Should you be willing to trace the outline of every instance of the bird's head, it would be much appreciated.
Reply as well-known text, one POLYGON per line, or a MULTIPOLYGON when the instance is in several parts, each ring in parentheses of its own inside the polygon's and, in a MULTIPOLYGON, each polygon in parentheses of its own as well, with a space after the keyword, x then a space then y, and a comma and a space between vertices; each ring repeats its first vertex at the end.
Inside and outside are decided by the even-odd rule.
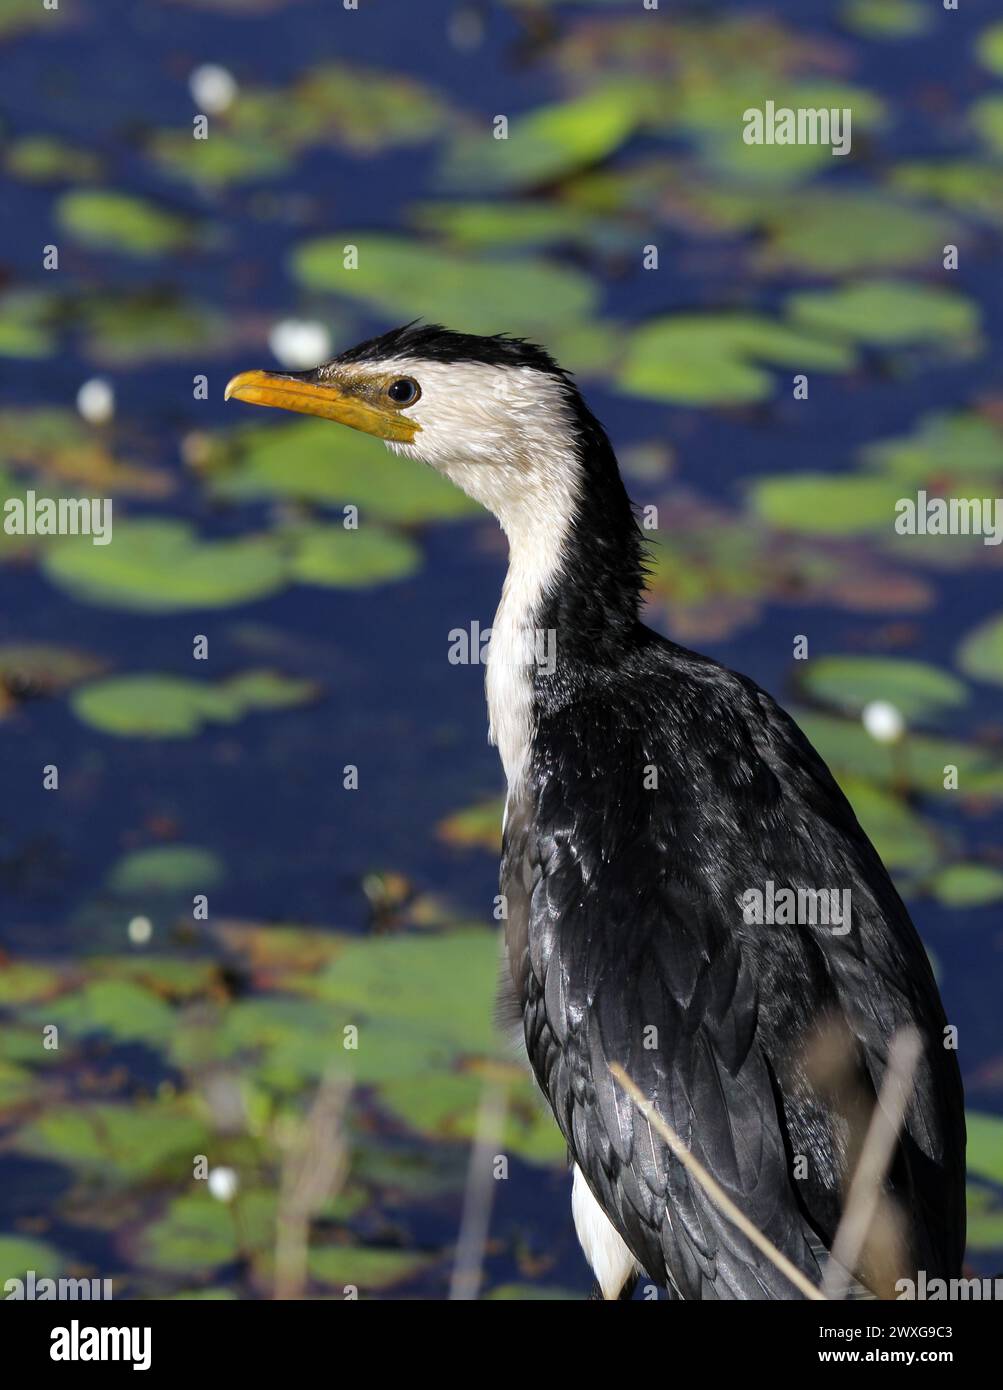
POLYGON ((226 386, 226 397, 332 420, 383 439, 392 450, 434 467, 495 513, 508 529, 529 506, 562 501, 570 505, 580 481, 579 416, 584 407, 570 378, 541 347, 505 336, 482 337, 454 332, 437 326, 411 324, 360 344, 319 367, 305 372, 247 371, 236 376, 226 386))

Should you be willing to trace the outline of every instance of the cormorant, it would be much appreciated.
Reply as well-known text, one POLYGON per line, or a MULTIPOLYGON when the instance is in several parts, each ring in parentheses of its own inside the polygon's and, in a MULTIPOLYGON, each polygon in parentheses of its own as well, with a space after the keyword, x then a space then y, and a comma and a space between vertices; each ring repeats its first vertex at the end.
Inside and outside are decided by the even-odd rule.
MULTIPOLYGON (((675 1298, 786 1299, 801 1295, 691 1178, 609 1075, 619 1062, 740 1210, 816 1285, 839 1222, 854 1139, 847 1109, 815 1085, 807 1055, 827 1029, 842 1027, 856 1096, 871 1108, 885 1073, 890 1040, 904 1026, 918 1031, 923 1051, 886 1188, 900 1211, 910 1270, 946 1278, 959 1275, 964 1245, 964 1118, 960 1073, 928 957, 886 870, 824 762, 789 716, 751 680, 656 634, 639 621, 645 565, 641 536, 610 443, 571 379, 542 347, 503 335, 480 337, 415 323, 362 343, 310 372, 245 371, 229 382, 225 396, 336 420, 384 439, 398 453, 433 467, 494 513, 509 539, 509 566, 491 636, 486 678, 491 733, 508 778, 500 885, 507 905, 505 983, 522 1025, 529 1061, 567 1142, 574 1168, 572 1209, 579 1238, 604 1299, 628 1297, 642 1271, 675 1298), (757 922, 747 904, 782 888, 801 894, 804 921, 757 922), (848 922, 819 918, 806 906, 831 891, 850 892, 848 922), (533 660, 540 645, 553 659, 533 660)), ((870 1271, 851 1270, 865 1289, 870 1271)))

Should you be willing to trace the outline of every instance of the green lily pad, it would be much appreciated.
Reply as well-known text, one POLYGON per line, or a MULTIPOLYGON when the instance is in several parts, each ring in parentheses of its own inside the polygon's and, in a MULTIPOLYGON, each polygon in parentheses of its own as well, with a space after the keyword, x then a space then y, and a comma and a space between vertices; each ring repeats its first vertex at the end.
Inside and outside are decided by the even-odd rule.
MULTIPOLYGON (((144 1229, 136 1242, 136 1258, 141 1267, 183 1274, 201 1273, 232 1262, 244 1250, 269 1253, 274 1246, 277 1199, 274 1192, 251 1191, 239 1194, 235 1203, 225 1203, 213 1198, 204 1182, 200 1192, 173 1198, 162 1216, 144 1229)), ((191 1162, 189 1157, 188 1172, 190 1178, 191 1162)))
POLYGON ((341 588, 364 588, 409 576, 420 568, 423 553, 413 542, 386 529, 371 524, 350 530, 338 525, 317 525, 297 530, 295 548, 290 564, 290 573, 298 582, 341 588))
POLYGON ((187 737, 198 733, 208 723, 232 724, 251 711, 291 708, 311 701, 317 695, 317 686, 309 680, 294 680, 269 671, 255 671, 213 683, 157 674, 139 674, 98 681, 76 690, 70 701, 77 718, 105 733, 123 737, 187 737))
POLYGON ((206 891, 221 882, 226 873, 217 855, 207 850, 185 845, 162 845, 132 852, 117 862, 108 875, 108 888, 118 896, 164 892, 206 891))
POLYGON ((990 1190, 970 1183, 967 1190, 967 1243, 969 1250, 982 1252, 1003 1248, 1003 1205, 990 1190))
POLYGON ((900 755, 876 743, 860 722, 802 710, 792 710, 797 723, 839 779, 859 777, 884 788, 895 788, 903 777, 911 788, 925 795, 955 798, 968 796, 998 799, 1003 796, 1003 766, 998 757, 974 745, 930 735, 910 733, 900 755), (944 768, 950 766, 957 767, 958 789, 946 788, 944 768))
POLYGON ((280 544, 273 536, 261 535, 218 541, 202 541, 186 523, 168 519, 116 522, 112 545, 94 546, 88 537, 57 538, 44 548, 43 569, 48 577, 80 601, 141 612, 172 612, 232 606, 274 593, 285 585, 287 564, 280 544))
POLYGON ((979 625, 964 638, 957 651, 957 661, 960 668, 969 676, 996 684, 1003 684, 1003 614, 999 614, 979 625))
POLYGON ((16 1134, 13 1145, 17 1151, 60 1162, 97 1180, 135 1181, 163 1175, 176 1182, 191 1177, 193 1155, 206 1152, 211 1137, 182 1104, 171 1101, 143 1102, 134 1100, 127 1105, 104 1103, 69 1104, 52 1106, 16 1134))
POLYGON ((191 130, 172 130, 156 132, 151 136, 147 146, 147 153, 165 174, 171 177, 209 186, 222 186, 227 184, 268 178, 285 173, 294 163, 293 153, 274 140, 263 140, 249 134, 238 133, 214 126, 210 139, 193 140, 191 130))
POLYGON ((155 289, 125 293, 106 290, 99 296, 86 296, 75 308, 84 332, 87 356, 96 362, 117 366, 192 358, 204 359, 230 348, 239 335, 239 327, 213 307, 180 296, 168 290, 155 289))
POLYGON ((428 202, 416 205, 411 211, 411 220, 422 230, 443 235, 466 249, 474 250, 545 246, 549 244, 572 243, 611 249, 624 247, 628 235, 611 222, 599 222, 579 207, 547 201, 522 202, 498 201, 428 202))
POLYGON ((924 416, 911 434, 900 438, 879 441, 865 447, 861 452, 862 461, 869 466, 893 475, 902 482, 923 485, 959 478, 967 485, 975 485, 978 479, 1003 478, 1003 432, 988 419, 975 413, 959 412, 924 416))
POLYGON ((940 267, 944 244, 957 241, 958 235, 941 212, 930 211, 869 192, 833 194, 813 191, 776 199, 760 211, 767 230, 767 240, 757 259, 764 269, 772 271, 788 268, 822 274, 889 270, 894 272, 906 267, 940 267))
POLYGON ((893 529, 896 503, 900 498, 902 489, 898 481, 881 477, 856 475, 840 476, 817 473, 794 473, 757 478, 750 486, 749 495, 754 513, 768 524, 782 531, 793 531, 808 535, 853 536, 893 529))
POLYGON ((895 39, 919 36, 929 31, 933 18, 929 8, 918 0, 845 0, 840 9, 840 18, 847 28, 856 33, 875 39, 895 39))
POLYGON ((611 154, 635 131, 642 113, 636 84, 611 84, 567 101, 536 108, 527 114, 513 116, 506 139, 496 139, 492 130, 477 133, 463 132, 453 141, 444 163, 443 180, 446 185, 472 191, 526 188, 560 179, 611 154))
POLYGON ((966 1119, 968 1139, 967 1148, 967 1165, 969 1174, 997 1183, 1003 1183, 1003 1117, 989 1113, 966 1111, 966 1119))
POLYGON ((62 978, 59 972, 50 967, 27 961, 15 961, 0 965, 0 1005, 5 1006, 22 1004, 50 997, 58 991, 62 978))
POLYGON ((4 155, 4 162, 8 171, 15 177, 37 182, 80 181, 92 180, 100 175, 102 167, 100 159, 90 151, 48 135, 38 134, 23 136, 8 143, 4 155))
POLYGON ((346 940, 342 951, 315 981, 316 993, 326 1001, 359 1010, 363 1016, 379 1016, 424 1027, 430 1035, 447 1038, 465 1053, 493 1052, 496 1045, 492 1005, 499 955, 499 941, 496 933, 477 929, 430 935, 385 936, 366 941, 346 940))
POLYGON ((973 104, 970 113, 971 124, 990 152, 995 155, 1003 154, 1003 95, 992 94, 983 97, 973 104))
POLYGON ((841 785, 862 827, 873 843, 886 867, 891 871, 926 870, 940 856, 937 836, 899 797, 874 785, 863 778, 842 776, 841 785))
POLYGON ((923 341, 974 340, 979 328, 979 312, 976 306, 960 294, 937 287, 898 281, 872 281, 830 290, 808 291, 793 295, 787 302, 788 311, 796 322, 819 333, 842 335, 867 344, 890 346, 923 341))
POLYGON ((208 476, 214 494, 236 500, 281 496, 324 505, 357 505, 364 516, 392 522, 421 522, 450 519, 480 513, 477 504, 432 469, 389 453, 381 441, 319 421, 299 421, 287 424, 246 428, 220 446, 215 464, 210 457, 208 476))
POLYGON ((594 283, 580 271, 536 259, 472 259, 403 237, 352 232, 302 244, 292 255, 293 274, 309 289, 331 291, 399 321, 420 317, 464 331, 484 332, 547 333, 556 322, 588 316, 598 297, 594 283), (358 247, 358 268, 346 269, 344 262, 346 246, 358 247))
POLYGON ((52 312, 52 302, 49 296, 32 291, 16 291, 0 297, 0 357, 30 358, 42 358, 52 355, 56 346, 52 312))
POLYGON ((819 700, 849 714, 860 713, 865 705, 875 700, 888 700, 900 710, 907 720, 920 719, 966 703, 969 695, 963 683, 948 673, 922 662, 888 657, 853 656, 832 656, 815 659, 802 668, 801 679, 802 687, 819 700))
POLYGON ((62 995, 35 1008, 31 1014, 40 1026, 54 1024, 79 1038, 98 1033, 111 1035, 117 1040, 140 1041, 156 1044, 164 1042, 171 1034, 176 1018, 174 1011, 157 996, 146 989, 125 980, 89 980, 76 991, 62 995))
POLYGON ((1003 77, 1003 23, 995 23, 982 30, 976 42, 976 53, 982 65, 998 76, 1003 77))
POLYGON ((437 830, 441 838, 451 845, 463 848, 482 848, 494 853, 500 852, 502 843, 502 826, 505 801, 503 797, 492 797, 478 802, 470 807, 452 814, 439 823, 437 830))
POLYGON ((1003 899, 1003 872, 986 865, 973 863, 952 865, 938 872, 929 883, 929 891, 944 905, 951 908, 965 908, 982 906, 1003 899))
POLYGON ((26 1279, 29 1270, 34 1272, 36 1278, 56 1278, 67 1269, 69 1257, 49 1243, 27 1237, 0 1235, 0 1289, 10 1279, 26 1279))
POLYGON ((385 1289, 412 1278, 431 1263, 430 1257, 419 1252, 352 1245, 339 1245, 311 1249, 308 1256, 308 1269, 311 1278, 328 1285, 344 1288, 385 1289))
POLYGON ((617 377, 618 386, 633 394, 694 405, 742 403, 764 399, 773 393, 775 385, 772 375, 757 364, 762 363, 805 371, 812 369, 846 371, 854 365, 855 355, 850 345, 823 341, 807 333, 761 316, 732 314, 711 317, 682 315, 656 320, 638 329, 629 339, 627 355, 617 377))
POLYGON ((193 241, 193 229, 188 219, 165 211, 152 203, 129 195, 105 191, 76 190, 64 194, 58 201, 56 214, 61 227, 76 240, 96 249, 111 250, 142 257, 159 257, 181 250, 193 241))
POLYGON ((987 161, 957 159, 932 161, 909 161, 895 167, 889 176, 892 187, 910 195, 939 202, 968 217, 982 217, 995 225, 1003 224, 1003 170, 987 161))

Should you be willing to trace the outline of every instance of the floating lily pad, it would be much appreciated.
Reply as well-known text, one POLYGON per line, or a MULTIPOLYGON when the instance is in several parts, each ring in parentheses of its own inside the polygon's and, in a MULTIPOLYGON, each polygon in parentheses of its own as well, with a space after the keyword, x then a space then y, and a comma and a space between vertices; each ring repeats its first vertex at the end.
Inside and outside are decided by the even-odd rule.
POLYGON ((865 447, 861 452, 863 463, 895 475, 896 479, 918 485, 940 483, 947 479, 961 478, 968 484, 980 479, 1003 478, 1003 432, 988 418, 969 412, 957 412, 924 416, 911 434, 900 438, 879 441, 865 447))
POLYGON ((223 865, 216 854, 198 847, 172 844, 134 851, 117 862, 108 875, 108 886, 111 892, 119 896, 196 891, 204 892, 221 882, 224 876, 223 865))
POLYGON ((750 485, 749 494, 754 512, 772 527, 808 534, 836 536, 860 535, 895 527, 895 506, 903 490, 899 482, 881 477, 854 475, 844 476, 816 473, 794 473, 759 478, 750 485))
POLYGON ((160 1044, 169 1037, 174 1025, 175 1015, 168 1005, 149 991, 124 980, 91 980, 77 990, 48 1001, 33 1012, 39 1027, 54 1023, 75 1037, 81 1038, 95 1033, 108 1034, 117 1040, 141 1041, 160 1044))
POLYGON ((157 257, 181 250, 193 241, 193 229, 189 220, 137 197, 105 191, 78 190, 63 194, 57 205, 56 214, 62 228, 73 237, 89 246, 144 257, 157 257))
POLYGON ((491 797, 461 811, 453 813, 441 822, 437 828, 439 834, 447 843, 464 848, 482 848, 494 853, 500 852, 502 843, 502 826, 504 810, 504 797, 491 797))
POLYGON ((293 163, 293 153, 274 140, 264 140, 248 134, 238 133, 214 126, 208 139, 194 140, 191 130, 174 130, 157 132, 151 136, 147 148, 149 155, 164 173, 175 178, 182 178, 198 184, 219 185, 273 177, 286 172, 293 163))
POLYGON ((589 315, 597 299, 595 284, 579 270, 534 259, 471 259, 402 237, 349 231, 344 234, 306 243, 293 252, 292 267, 297 278, 310 289, 332 291, 345 298, 365 304, 397 322, 417 317, 447 324, 454 329, 477 332, 547 332, 557 323, 589 315), (346 246, 358 248, 358 266, 352 270, 345 267, 346 246))
POLYGON ((959 667, 973 678, 1003 685, 1003 613, 981 624, 966 636, 958 649, 957 659, 959 667))
POLYGON ((80 688, 71 699, 72 710, 82 721, 106 733, 122 737, 187 737, 196 734, 207 724, 231 724, 252 711, 295 707, 316 698, 317 686, 309 680, 294 680, 269 671, 247 672, 224 681, 208 682, 157 674, 141 674, 105 679, 80 688))
MULTIPOLYGON (((29 1271, 33 1271, 36 1279, 57 1277, 66 1270, 71 1258, 47 1242, 27 1237, 0 1235, 0 1289, 11 1279, 26 1280, 29 1271)), ((0 32, 4 26, 0 16, 0 32)), ((9 1298, 9 1292, 4 1295, 9 1298)))
POLYGON ((792 712, 804 733, 839 778, 853 776, 868 780, 881 787, 896 788, 903 777, 911 789, 926 795, 956 799, 970 797, 998 799, 1003 797, 1003 763, 991 753, 972 744, 925 734, 910 734, 901 755, 876 743, 859 722, 801 710, 792 712), (946 767, 957 768, 958 789, 945 785, 946 767))
POLYGON ((164 497, 173 489, 173 479, 167 471, 118 459, 112 452, 106 436, 85 423, 78 415, 67 409, 43 407, 39 408, 11 408, 0 411, 0 453, 13 469, 26 470, 46 479, 54 479, 70 487, 86 488, 92 496, 105 494, 164 497))
POLYGON ((775 379, 759 363, 804 370, 846 371, 854 365, 855 355, 850 345, 830 342, 764 317, 735 314, 714 316, 681 315, 653 321, 637 330, 629 339, 627 355, 616 380, 621 388, 635 394, 692 405, 735 404, 763 399, 774 393, 775 379))
POLYGON ((990 1113, 966 1111, 966 1119, 968 1139, 967 1148, 967 1165, 969 1173, 996 1183, 1003 1183, 1003 1117, 990 1113))
POLYGON ((48 577, 79 600, 128 610, 157 613, 226 607, 260 598, 281 589, 286 581, 287 564, 281 545, 273 536, 259 535, 230 540, 201 540, 187 523, 168 519, 117 522, 112 545, 94 546, 87 537, 57 538, 46 546, 42 565, 48 577))
POLYGON ((924 341, 975 340, 979 325, 979 312, 976 306, 960 294, 937 287, 899 281, 873 281, 831 290, 801 292, 791 297, 786 306, 795 322, 819 333, 841 335, 867 344, 889 346, 924 341))
POLYGON ((1003 224, 1003 170, 988 161, 959 160, 909 161, 894 168, 889 179, 893 187, 905 193, 940 202, 966 216, 980 216, 997 225, 1003 224))
POLYGON ((180 296, 168 290, 153 289, 127 293, 106 290, 99 297, 87 296, 73 308, 84 328, 87 356, 100 363, 135 366, 141 363, 192 358, 204 359, 231 347, 240 334, 240 326, 212 307, 180 296))
POLYGON ((841 21, 851 30, 867 37, 877 39, 899 39, 919 36, 929 31, 933 18, 929 8, 919 0, 845 0, 840 9, 841 21))
POLYGON ((58 991, 62 977, 59 972, 49 967, 30 962, 13 962, 0 965, 0 1006, 18 1005, 49 997, 58 991))
MULTIPOLYGON (((277 1199, 274 1192, 253 1191, 238 1195, 239 1207, 216 1200, 203 1182, 200 1192, 173 1198, 162 1216, 144 1229, 136 1242, 136 1258, 141 1267, 189 1275, 231 1263, 244 1250, 258 1251, 269 1250, 274 1246, 277 1199)), ((189 1155, 188 1178, 191 1174, 191 1159, 189 1155)))
POLYGON ((995 155, 1003 154, 1003 95, 992 95, 984 96, 974 104, 970 113, 971 124, 988 149, 995 155))
POLYGON ((988 1251, 1003 1248, 1003 1204, 994 1197, 990 1190, 970 1183, 967 1190, 967 1244, 970 1251, 988 1251))
POLYGON ((37 182, 86 181, 99 177, 102 167, 100 159, 90 151, 64 142, 49 135, 38 134, 19 137, 7 144, 4 156, 4 163, 8 171, 15 177, 37 182))
POLYGON ((175 1182, 191 1176, 193 1155, 205 1151, 211 1137, 183 1104, 171 1101, 144 1102, 134 1101, 127 1105, 104 1103, 78 1103, 52 1106, 18 1132, 13 1145, 17 1151, 60 1162, 106 1183, 110 1177, 134 1181, 164 1174, 175 1182))
POLYGON ((986 865, 973 863, 952 865, 942 870, 930 881, 929 888, 933 895, 947 907, 961 909, 981 906, 1003 899, 1003 872, 986 865))
POLYGON ((904 802, 902 798, 873 785, 869 780, 845 775, 841 780, 842 788, 865 832, 873 843, 886 867, 891 871, 926 870, 940 856, 937 836, 904 802))
POLYGON ((803 667, 801 677, 802 686, 819 701, 851 714, 860 713, 865 706, 874 700, 887 700, 897 707, 907 720, 921 719, 964 704, 969 696, 963 683, 948 673, 922 662, 888 657, 854 656, 831 656, 812 660, 803 667))
POLYGON ((976 53, 981 63, 992 72, 997 75, 1003 77, 1003 23, 995 23, 982 30, 976 42, 976 53))
POLYGON ((0 357, 43 358, 52 354, 56 345, 51 297, 30 291, 17 291, 3 295, 0 299, 0 357))
POLYGON ((369 524, 350 531, 339 525, 316 525, 297 530, 294 550, 290 564, 290 573, 298 582, 341 588, 362 588, 403 578, 414 573, 420 568, 423 553, 411 541, 384 528, 369 524))
POLYGON ((643 111, 636 84, 610 84, 570 100, 538 108, 511 118, 507 138, 495 138, 493 127, 477 133, 463 132, 454 140, 444 164, 443 179, 448 186, 469 190, 525 188, 559 179, 576 170, 605 158, 620 146, 636 128, 643 111))
POLYGON ((464 493, 428 467, 391 454, 381 441, 318 420, 244 429, 222 444, 215 460, 209 459, 208 478, 215 494, 233 499, 285 497, 327 505, 358 505, 362 516, 390 522, 423 522, 479 514, 480 508, 464 493))
POLYGON ((430 1264, 430 1256, 418 1252, 387 1248, 379 1248, 354 1245, 340 1245, 311 1249, 308 1256, 308 1268, 310 1277, 318 1282, 341 1288, 356 1287, 363 1289, 385 1289, 411 1278, 430 1264))
POLYGON ((958 241, 957 229, 946 222, 943 213, 934 213, 869 192, 836 194, 811 191, 774 199, 771 205, 760 210, 767 230, 767 242, 757 258, 762 267, 774 271, 785 267, 818 273, 841 274, 854 271, 897 270, 906 267, 940 267, 944 244, 958 241))

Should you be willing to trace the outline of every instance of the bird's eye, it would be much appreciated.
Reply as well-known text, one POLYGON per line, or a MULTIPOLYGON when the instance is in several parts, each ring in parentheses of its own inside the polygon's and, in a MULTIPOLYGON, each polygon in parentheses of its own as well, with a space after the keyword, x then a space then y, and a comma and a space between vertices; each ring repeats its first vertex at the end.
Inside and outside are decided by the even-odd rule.
POLYGON ((388 395, 398 406, 406 406, 415 402, 421 394, 417 382, 410 378, 402 377, 392 382, 388 389, 388 395))

